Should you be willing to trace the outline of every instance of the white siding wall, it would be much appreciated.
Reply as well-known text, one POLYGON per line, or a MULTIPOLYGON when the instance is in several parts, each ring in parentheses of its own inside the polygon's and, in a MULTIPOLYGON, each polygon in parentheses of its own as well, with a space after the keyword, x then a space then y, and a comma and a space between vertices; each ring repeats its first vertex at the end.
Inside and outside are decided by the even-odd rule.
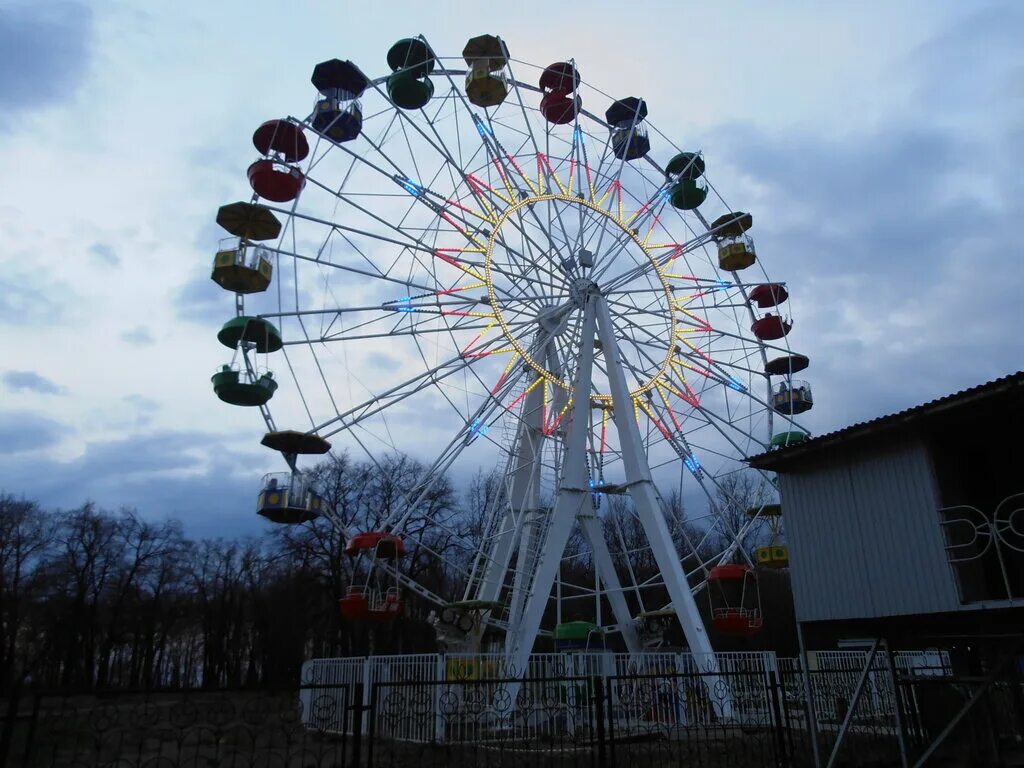
POLYGON ((842 451, 802 470, 779 475, 797 618, 802 621, 860 618, 958 610, 959 602, 953 577, 946 560, 937 516, 938 502, 931 464, 925 446, 915 441, 867 453, 842 451))

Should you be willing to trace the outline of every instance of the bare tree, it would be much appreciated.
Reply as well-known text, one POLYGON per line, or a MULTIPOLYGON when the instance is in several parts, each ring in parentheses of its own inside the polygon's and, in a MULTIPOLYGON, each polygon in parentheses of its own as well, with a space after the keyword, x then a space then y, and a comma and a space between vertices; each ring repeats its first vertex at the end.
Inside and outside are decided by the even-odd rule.
MULTIPOLYGON (((735 539, 738 534, 743 533, 742 543, 743 549, 749 549, 767 540, 765 520, 760 517, 752 520, 752 515, 771 500, 774 488, 764 478, 747 473, 727 475, 718 481, 716 499, 712 502, 717 519, 715 524, 714 543, 717 550, 721 551, 727 548, 735 539)), ((733 559, 737 561, 742 557, 737 550, 733 559)))
POLYGON ((5 494, 0 496, 0 692, 4 692, 23 676, 31 672, 39 653, 29 653, 34 646, 31 640, 31 613, 40 600, 42 582, 41 573, 47 561, 53 541, 53 529, 36 503, 5 494))

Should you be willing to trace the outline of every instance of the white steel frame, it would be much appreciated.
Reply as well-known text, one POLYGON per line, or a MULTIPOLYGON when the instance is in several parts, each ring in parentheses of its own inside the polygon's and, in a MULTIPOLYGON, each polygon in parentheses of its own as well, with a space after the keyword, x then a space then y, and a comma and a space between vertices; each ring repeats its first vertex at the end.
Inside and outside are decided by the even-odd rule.
MULTIPOLYGON (((694 598, 712 564, 744 553, 743 540, 759 523, 757 514, 733 530, 710 505, 705 533, 687 542, 695 555, 723 532, 730 542, 685 572, 674 542, 681 534, 678 520, 668 518, 651 473, 669 461, 683 467, 711 501, 724 490, 716 474, 696 462, 697 448, 731 461, 767 444, 776 420, 793 421, 771 410, 769 379, 759 370, 770 352, 789 354, 788 342, 762 343, 742 328, 755 317, 747 300, 748 288, 768 279, 719 274, 716 265, 686 277, 699 299, 695 307, 731 318, 730 327, 704 327, 691 311, 683 315, 677 353, 682 363, 704 368, 704 388, 725 405, 692 404, 688 426, 659 434, 635 418, 637 403, 627 379, 643 380, 666 352, 655 330, 667 322, 658 303, 668 263, 707 253, 715 234, 699 210, 686 218, 666 204, 667 180, 651 157, 637 162, 662 180, 626 192, 639 208, 629 226, 650 229, 641 248, 667 217, 687 235, 666 250, 615 274, 614 259, 641 240, 625 234, 620 183, 618 227, 608 227, 613 215, 585 218, 582 204, 575 231, 557 205, 546 223, 530 206, 517 206, 508 227, 521 238, 520 248, 503 232, 486 233, 473 210, 490 211, 504 192, 484 193, 470 170, 498 168, 495 178, 531 187, 522 193, 566 190, 555 169, 542 179, 541 155, 568 164, 572 192, 572 165, 585 166, 593 205, 598 202, 594 187, 613 190, 628 167, 611 155, 604 121, 583 109, 570 127, 571 142, 549 125, 537 130, 524 99, 536 99, 539 88, 514 77, 512 69, 531 66, 513 59, 508 71, 510 118, 470 106, 458 83, 466 72, 442 62, 432 76, 451 88, 415 116, 389 106, 382 77, 372 81, 368 95, 378 95, 386 108, 367 117, 363 136, 350 146, 317 137, 307 171, 307 190, 335 199, 335 215, 307 211, 299 204, 268 207, 287 219, 277 247, 277 308, 257 316, 291 324, 283 354, 313 431, 325 437, 344 434, 375 462, 373 427, 387 412, 427 389, 440 394, 461 416, 454 435, 385 525, 399 534, 436 482, 479 439, 498 446, 506 457, 506 488, 488 511, 485 539, 470 563, 447 563, 468 582, 464 598, 507 603, 506 613, 486 612, 481 624, 505 630, 507 658, 526 662, 554 589, 561 595, 560 567, 566 543, 577 522, 594 558, 601 584, 575 593, 607 597, 615 620, 607 629, 620 633, 631 654, 642 649, 625 595, 663 584, 693 652, 712 652, 694 598), (660 573, 660 580, 622 585, 594 505, 587 446, 592 437, 589 391, 597 368, 607 380, 618 446, 610 460, 618 465, 660 573), (419 373, 343 408, 316 351, 344 342, 374 343, 382 339, 412 339, 424 365, 419 373), (519 307, 504 333, 482 339, 468 358, 459 342, 490 327, 475 293, 453 289, 437 275, 438 237, 457 231, 492 238, 521 268, 470 253, 457 254, 463 271, 497 275, 485 283, 495 305, 519 307), (299 268, 387 285, 412 295, 399 302, 342 304, 333 294, 318 307, 301 304, 299 268), (587 293, 569 333, 555 328, 574 303, 555 258, 575 249, 592 248, 599 261, 589 273, 587 293), (480 375, 478 362, 515 340, 546 372, 514 364, 494 387, 480 375), (442 123, 468 114, 481 139, 474 149, 453 143, 442 123), (561 433, 545 429, 545 375, 553 381, 572 376, 572 388, 553 386, 553 407, 564 414, 561 433), (321 181, 317 171, 329 153, 343 158, 348 169, 341 180, 321 181), (413 144, 436 153, 441 164, 432 178, 420 177, 413 144), (323 388, 334 415, 315 415, 303 388, 323 388), (420 339, 447 339, 456 354, 431 361, 420 339), (474 405, 456 402, 455 380, 489 393, 474 405), (303 382, 292 361, 299 350, 311 353, 313 379, 303 382), (386 192, 352 188, 347 181, 352 173, 367 172, 386 192), (537 188, 514 157, 537 153, 537 188), (479 425, 512 424, 512 438, 503 444, 479 425), (400 257, 384 263, 365 252, 367 244, 398 251, 400 257), (296 231, 310 229, 323 235, 321 245, 311 253, 296 231), (330 254, 339 241, 363 259, 342 263, 330 254), (375 213, 377 198, 393 208, 409 200, 403 216, 375 213), (294 302, 282 289, 282 264, 292 267, 294 302), (398 136, 408 144, 406 161, 387 150, 398 136), (555 479, 553 507, 544 507, 545 476, 555 479), (587 141, 604 148, 593 168, 588 159, 587 141), (433 218, 433 229, 413 227, 417 212, 433 218), (682 334, 695 329, 709 338, 703 348, 682 334), (651 466, 653 446, 669 457, 651 466), (632 359, 620 353, 620 339, 630 344, 632 359), (539 305, 555 307, 545 315, 532 311, 539 305), (602 349, 601 361, 595 362, 594 338, 602 349), (519 409, 508 404, 523 392, 519 409), (385 127, 371 136, 370 125, 385 127)), ((667 401, 655 397, 642 406, 651 423, 676 420, 667 401)), ((437 605, 447 601, 401 574, 402 585, 437 605)), ((269 407, 260 408, 269 429, 277 428, 269 407)), ((244 365, 256 369, 250 351, 241 349, 244 365)), ((237 297, 237 314, 245 313, 244 297, 237 297)), ((309 129, 309 120, 289 119, 309 129)))

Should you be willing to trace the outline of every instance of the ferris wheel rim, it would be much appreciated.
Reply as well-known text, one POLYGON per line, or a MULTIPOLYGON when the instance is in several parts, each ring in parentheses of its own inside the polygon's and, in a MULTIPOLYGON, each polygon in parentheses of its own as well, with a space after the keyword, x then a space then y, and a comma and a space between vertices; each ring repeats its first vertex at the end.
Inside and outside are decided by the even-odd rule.
MULTIPOLYGON (((451 358, 446 362, 438 364, 428 369, 426 367, 427 361, 423 354, 419 339, 415 338, 416 334, 412 335, 423 359, 425 370, 413 378, 421 378, 426 377, 430 381, 421 388, 411 392, 404 397, 410 397, 430 386, 440 387, 440 382, 436 378, 436 374, 444 369, 444 367, 450 363, 454 363, 457 358, 451 358)), ((344 430, 353 430, 360 426, 361 422, 353 423, 346 423, 339 410, 336 419, 332 418, 326 422, 317 423, 311 416, 311 421, 314 433, 319 433, 324 429, 333 424, 337 427, 329 434, 332 435, 344 430)), ((749 337, 741 335, 736 335, 737 342, 746 342, 756 347, 762 363, 767 362, 766 350, 771 349, 780 349, 789 354, 790 350, 787 342, 782 346, 777 347, 767 343, 763 340, 755 340, 749 337)), ((528 333, 524 330, 517 334, 513 334, 510 330, 506 328, 503 319, 499 318, 503 329, 523 360, 532 363, 532 359, 524 350, 521 339, 528 333)), ((697 216, 705 228, 705 232, 693 239, 698 241, 695 245, 694 250, 703 247, 709 242, 712 235, 712 231, 710 226, 700 213, 696 211, 697 216)), ((569 383, 561 378, 555 379, 544 366, 534 364, 531 366, 535 372, 544 378, 551 379, 553 383, 561 385, 563 389, 570 389, 569 383)), ((598 116, 581 108, 578 112, 576 119, 577 126, 580 121, 581 116, 586 118, 598 126, 602 126, 606 128, 610 127, 609 124, 598 116)), ((757 399, 756 401, 767 417, 767 424, 768 440, 771 436, 772 426, 772 420, 774 416, 773 410, 768 402, 764 400, 757 399)), ((738 278, 735 272, 732 275, 735 287, 741 296, 746 307, 747 313, 752 319, 754 315, 751 306, 746 300, 746 288, 738 278)), ((543 93, 542 89, 525 82, 516 78, 509 78, 509 81, 516 91, 520 89, 536 93, 543 93)), ((466 74, 470 70, 462 69, 453 69, 444 67, 440 69, 434 70, 433 74, 448 77, 449 81, 454 76, 461 76, 466 74)), ((289 344, 293 346, 300 347, 304 346, 312 348, 315 343, 326 341, 323 339, 310 339, 307 334, 304 339, 298 339, 293 342, 285 342, 285 351, 289 344)), ((296 199, 290 210, 286 212, 284 209, 272 207, 272 210, 276 210, 287 215, 289 224, 293 221, 295 217, 303 215, 295 209, 299 205, 300 199, 296 199)), ((263 313, 258 317, 299 317, 301 323, 301 313, 297 306, 295 313, 285 312, 282 307, 278 307, 282 310, 278 313, 263 313)), ((394 112, 396 119, 401 120, 411 121, 410 116, 406 114, 394 104, 386 103, 388 109, 384 110, 394 112)), ((450 373, 453 375, 463 372, 473 373, 476 361, 474 359, 450 373)), ((647 154, 644 158, 648 165, 660 174, 664 175, 664 170, 647 154)), ((389 76, 384 76, 370 81, 371 86, 380 92, 380 86, 385 85, 389 76)), ((646 386, 637 388, 631 391, 631 395, 641 395, 647 392, 654 386, 653 379, 646 386)), ((312 129, 312 115, 303 120, 299 120, 295 118, 287 118, 290 120, 304 127, 308 127, 312 129)), ((374 275, 367 273, 366 277, 373 279, 380 278, 408 285, 408 283, 386 275, 374 275)), ((324 313, 329 313, 334 312, 341 313, 347 311, 356 312, 356 309, 345 310, 342 306, 335 308, 327 308, 318 311, 324 313)), ((339 142, 336 142, 316 131, 318 138, 318 142, 322 140, 337 147, 342 146, 339 142)), ((261 412, 270 427, 273 423, 269 408, 261 407, 261 412)), ((670 348, 659 370, 658 376, 663 372, 673 354, 670 348)), ((452 325, 449 325, 445 328, 440 328, 435 332, 440 335, 446 333, 454 338, 452 325)), ((488 293, 493 303, 498 304, 495 301, 494 289, 489 278, 488 281, 488 293)), ((489 249, 493 246, 499 227, 495 227, 490 236, 489 241, 489 249)), ((295 252, 287 254, 288 257, 298 260, 304 258, 309 259, 310 257, 305 257, 299 254, 296 247, 295 252)), ((713 422, 711 416, 707 415, 707 425, 713 429, 718 429, 718 425, 713 422)), ((320 266, 335 267, 339 267, 342 265, 325 262, 320 262, 315 260, 320 266)), ((354 341, 360 337, 339 337, 337 341, 354 341)), ((750 390, 739 393, 753 400, 755 399, 753 394, 750 390)), ((643 249, 646 255, 647 251, 640 242, 636 235, 632 235, 632 239, 643 249)), ((509 208, 503 215, 502 221, 513 213, 513 209, 509 208)), ((670 312, 669 315, 673 318, 672 325, 672 334, 674 337, 675 326, 674 313, 670 312)), ((535 202, 535 200, 525 200, 514 206, 517 208, 530 202, 535 202)), ((277 248, 276 252, 279 258, 286 254, 282 248, 277 248)), ((454 330, 462 331, 474 327, 470 325, 464 325, 454 330)), ((667 299, 671 301, 671 295, 667 288, 667 284, 665 284, 665 294, 667 299)), ((518 64, 525 64, 529 66, 536 66, 520 60, 510 60, 518 64)), ((456 432, 456 440, 458 435, 465 429, 465 425, 461 425, 456 432)), ((668 141, 669 145, 677 149, 678 147, 659 132, 659 134, 668 141)), ((651 266, 657 273, 657 263, 651 258, 651 266)), ((594 209, 607 216, 609 215, 597 206, 592 206, 594 209)), ((453 455, 452 460, 449 464, 449 466, 457 459, 461 451, 453 455)), ((433 125, 433 120, 422 111, 428 123, 433 125)), ((601 92, 592 85, 588 83, 582 83, 596 91, 601 92)), ((751 375, 764 375, 756 372, 752 369, 748 369, 751 375)), ((770 379, 765 374, 764 378, 768 384, 770 394, 770 379)), ((452 405, 461 417, 462 413, 459 407, 452 405)), ((409 248, 407 244, 401 245, 396 242, 395 245, 403 248, 409 248)), ((389 406, 383 406, 379 412, 383 414, 389 406)), ((615 285, 614 280, 609 287, 609 291, 612 291, 615 285)), ((295 383, 301 394, 301 388, 296 378, 295 383)), ((243 357, 248 365, 248 356, 243 352, 243 357)), ((294 461, 289 461, 289 465, 295 470, 294 461)), ((767 446, 767 439, 759 442, 764 446, 767 446)), ((488 262, 487 273, 490 279, 490 265, 488 262)), ((380 154, 384 155, 384 153, 379 147, 375 147, 380 154)), ((763 262, 760 266, 761 271, 767 276, 764 272, 764 267, 763 262)), ((281 239, 282 244, 286 233, 282 232, 281 239)), ((462 98, 463 105, 468 111, 468 106, 462 98)), ((372 237, 376 237, 376 235, 368 235, 368 233, 362 232, 360 233, 372 237)), ((573 203, 584 202, 578 200, 572 199, 573 203)), ((315 314, 314 310, 303 314, 315 314)), ((329 390, 330 388, 325 379, 325 386, 329 390)), ((452 82, 454 92, 458 90, 452 82)), ((423 288, 429 289, 430 285, 424 285, 423 288)), ((341 190, 339 189, 337 195, 341 197, 341 190)), ((365 449, 368 455, 372 455, 370 451, 365 449)), ((553 197, 541 195, 540 198, 553 197)), ((743 431, 734 427, 738 433, 743 431)), ((705 491, 709 499, 712 497, 705 491)), ((415 207, 415 203, 409 207, 411 208, 415 207)), ((385 335, 395 335, 394 332, 385 335)), ((750 437, 754 437, 748 433, 745 433, 750 437)), ((718 270, 713 268, 714 272, 718 272, 718 270)), ((353 165, 357 162, 353 159, 353 165)), ((294 239, 294 227, 292 230, 294 239)), ((289 369, 292 365, 289 361, 289 369)), ((305 330, 303 327, 303 332, 305 336, 305 330)), ((664 280, 662 277, 662 282, 664 285, 664 280)), ((346 150, 349 148, 341 147, 346 150)), ((479 383, 483 384, 482 379, 479 383)), ((374 321, 366 321, 370 323, 374 321)), ((387 103, 387 96, 385 100, 387 103)), ((716 418, 723 418, 719 416, 716 418)))
MULTIPOLYGON (((607 124, 599 118, 590 113, 586 113, 581 110, 581 114, 586 114, 586 116, 598 123, 607 126, 607 124)), ((521 86, 529 90, 539 91, 539 89, 517 80, 515 82, 517 86, 521 86)), ((457 74, 461 74, 465 72, 464 70, 449 70, 446 72, 457 74)), ((704 233, 699 237, 706 242, 707 233, 704 233)), ((383 82, 379 78, 376 82, 383 82)), ((443 74, 446 71, 442 71, 443 74)), ((401 115, 400 111, 398 114, 401 115)))

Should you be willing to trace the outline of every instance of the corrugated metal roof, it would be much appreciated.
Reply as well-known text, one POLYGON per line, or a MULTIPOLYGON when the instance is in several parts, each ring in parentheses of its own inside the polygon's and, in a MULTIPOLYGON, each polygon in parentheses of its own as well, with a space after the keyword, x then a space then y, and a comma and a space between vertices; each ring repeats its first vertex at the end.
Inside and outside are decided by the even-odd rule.
POLYGON ((756 455, 746 459, 753 467, 772 470, 811 454, 815 454, 824 449, 924 421, 957 408, 1019 389, 1024 386, 1024 370, 1013 374, 970 388, 891 414, 882 416, 815 437, 802 443, 756 455))

